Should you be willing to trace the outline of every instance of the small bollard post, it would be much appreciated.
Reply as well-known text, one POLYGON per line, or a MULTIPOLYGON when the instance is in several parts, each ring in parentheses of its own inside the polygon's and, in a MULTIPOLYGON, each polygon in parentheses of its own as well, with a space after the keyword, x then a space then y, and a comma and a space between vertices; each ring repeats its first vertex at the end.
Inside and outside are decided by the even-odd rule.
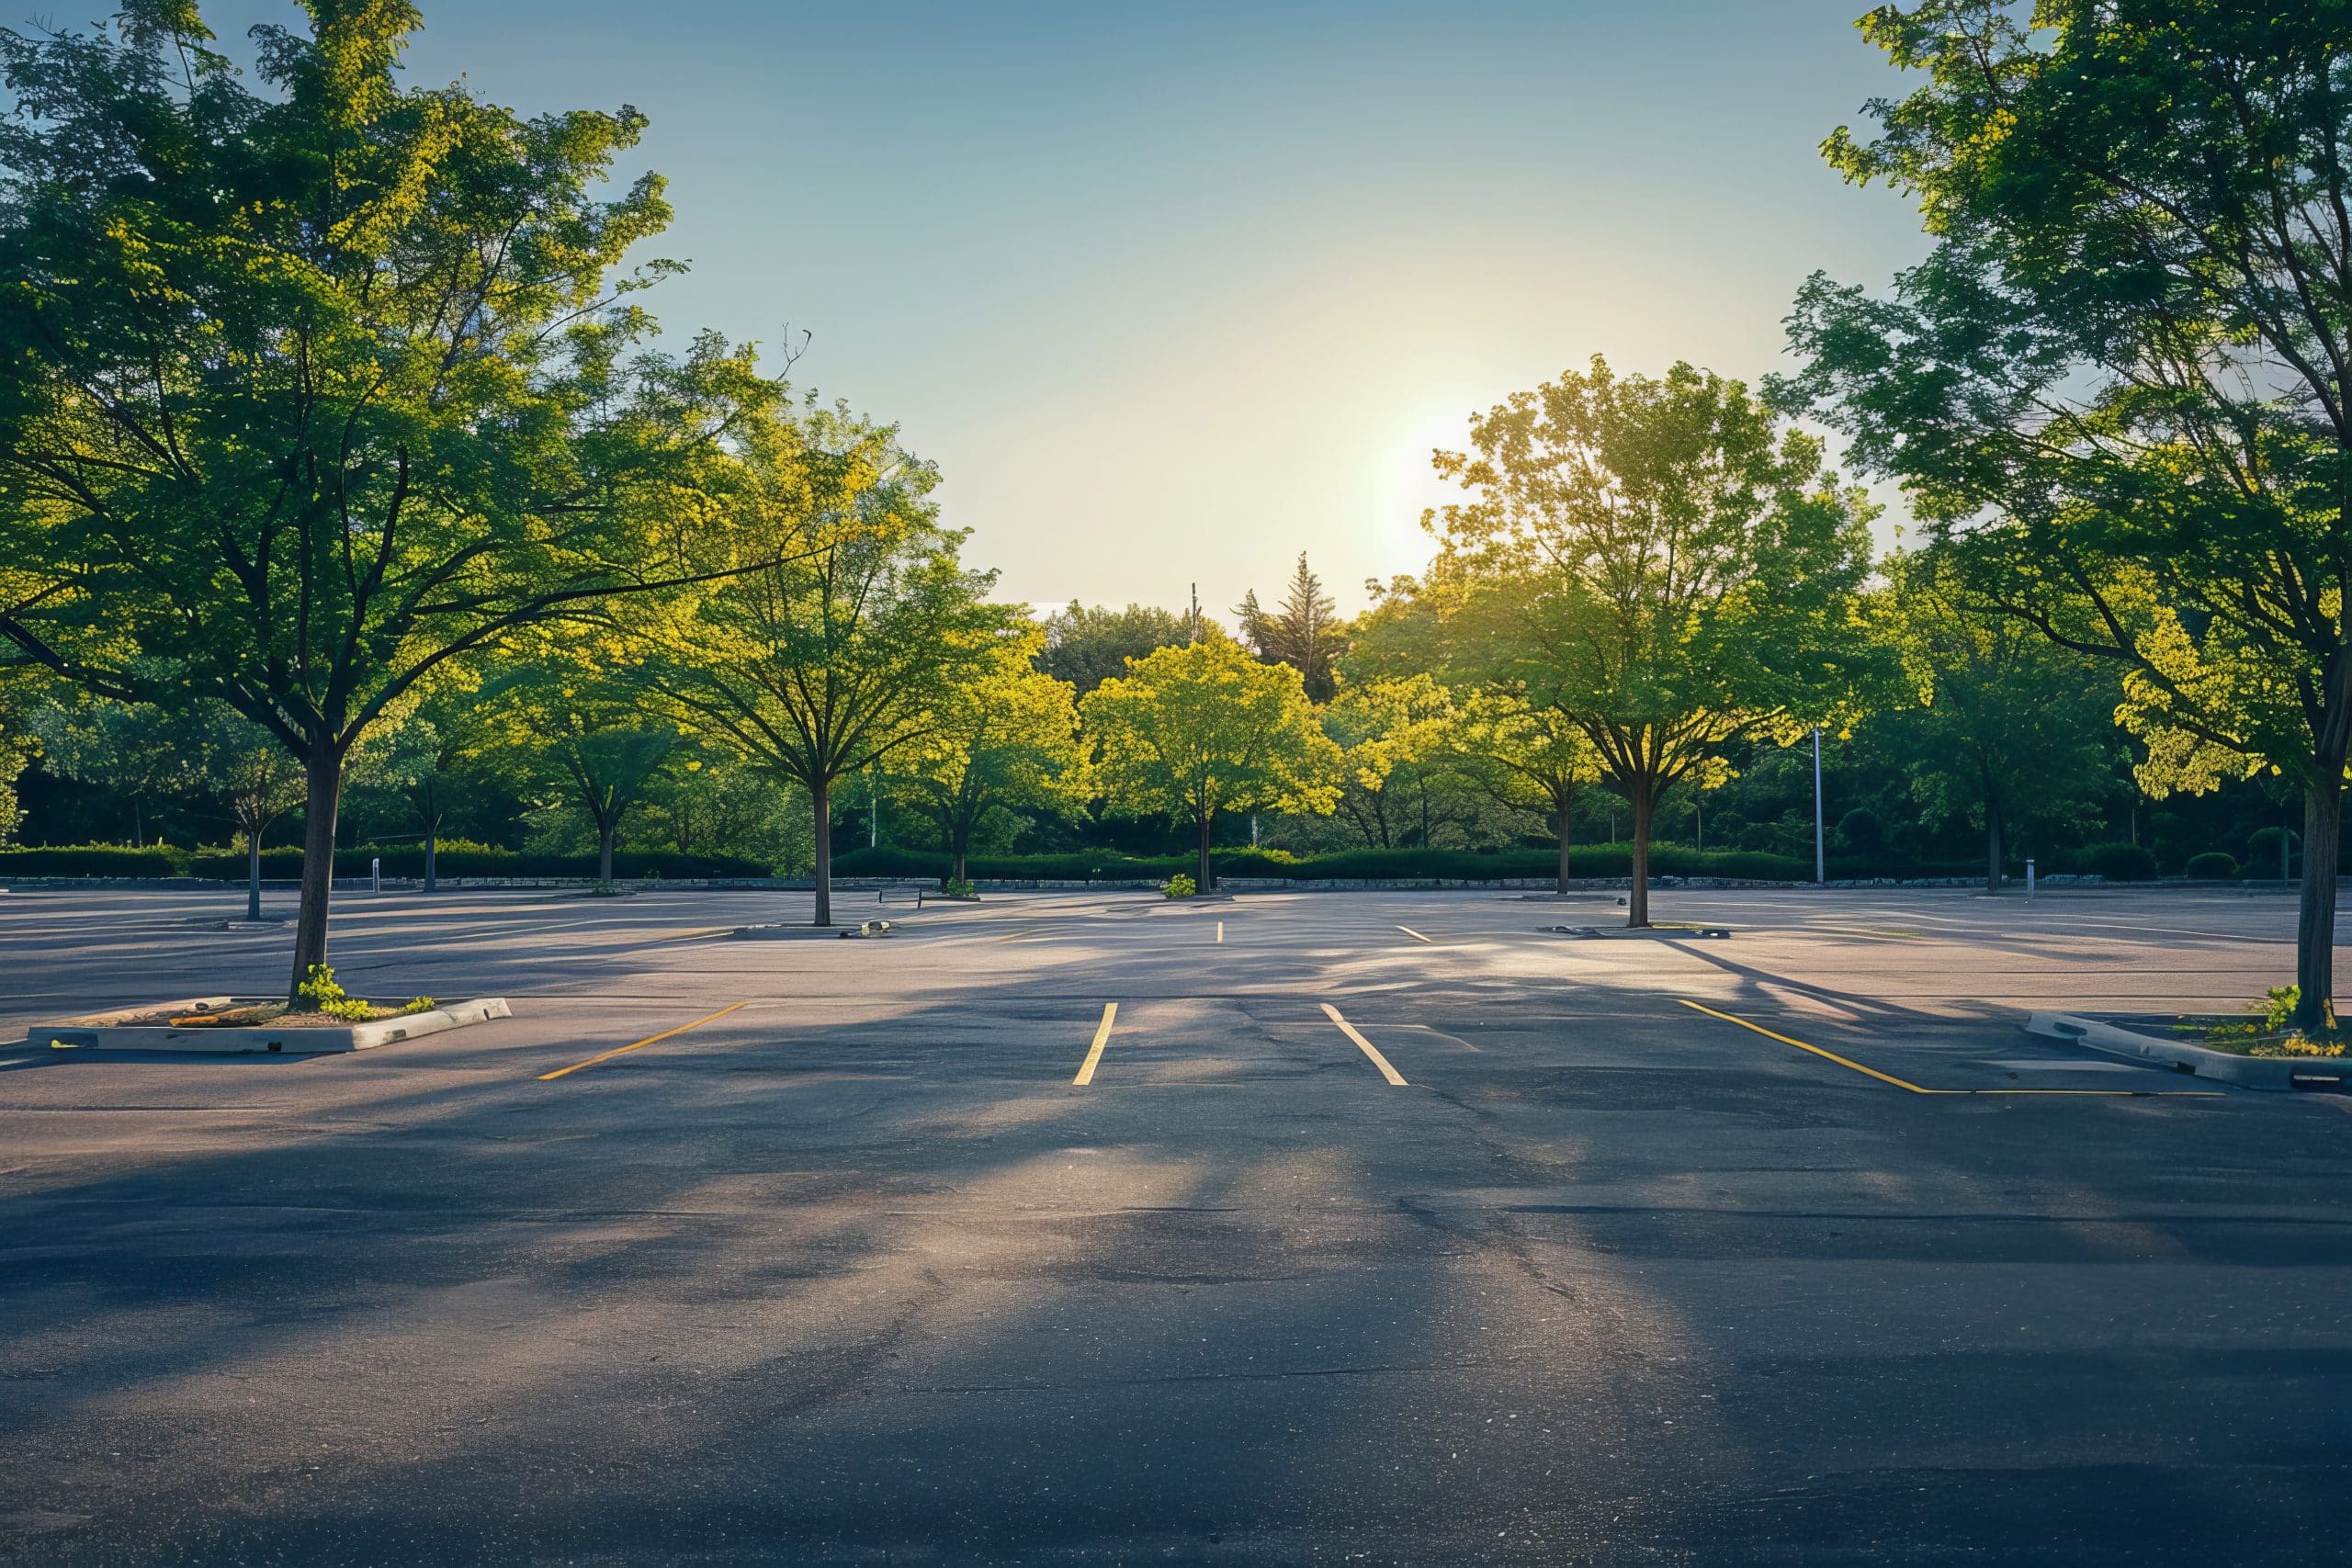
POLYGON ((2026 885, 2026 895, 2029 902, 2032 901, 2035 896, 2036 875, 2035 860, 2030 857, 2025 861, 2026 885))
POLYGON ((380 857, 373 857, 371 861, 371 891, 379 894, 382 891, 381 865, 380 857))

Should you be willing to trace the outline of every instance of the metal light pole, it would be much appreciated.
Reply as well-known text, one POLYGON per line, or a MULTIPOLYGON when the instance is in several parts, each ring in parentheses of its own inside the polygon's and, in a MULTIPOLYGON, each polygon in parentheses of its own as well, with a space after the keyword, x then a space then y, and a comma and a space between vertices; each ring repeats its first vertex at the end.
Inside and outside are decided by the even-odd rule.
POLYGON ((1821 763, 1821 738, 1819 726, 1813 728, 1814 793, 1815 796, 1816 884, 1826 884, 1826 865, 1821 763))

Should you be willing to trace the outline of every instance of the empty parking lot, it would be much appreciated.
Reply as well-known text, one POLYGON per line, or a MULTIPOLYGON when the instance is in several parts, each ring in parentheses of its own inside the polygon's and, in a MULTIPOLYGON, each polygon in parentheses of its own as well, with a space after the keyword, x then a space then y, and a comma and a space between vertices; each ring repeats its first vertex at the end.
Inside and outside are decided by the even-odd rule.
MULTIPOLYGON (((2156 893, 1989 900, 1958 892, 1667 893, 1659 917, 1727 923, 1731 939, 1571 940, 1538 928, 1618 919, 1611 895, 1534 901, 1488 891, 1265 894, 1181 906, 1130 893, 1012 895, 908 914, 887 941, 736 938, 735 928, 807 917, 806 895, 673 891, 600 900, 531 892, 358 895, 339 902, 335 964, 355 992, 509 997, 514 1019, 351 1056, 166 1059, 0 1048, 0 1558, 15 1561, 1680 1562, 2250 1562, 2335 1555, 2352 1445, 2352 1208, 2342 1196, 2350 1098, 2250 1094, 2075 1051, 2018 1031, 2030 1008, 2231 1010, 2283 977, 2293 906, 2282 897, 2156 893)), ((0 902, 0 1034, 112 1003, 282 987, 286 935, 223 928, 230 896, 18 893, 0 902)))

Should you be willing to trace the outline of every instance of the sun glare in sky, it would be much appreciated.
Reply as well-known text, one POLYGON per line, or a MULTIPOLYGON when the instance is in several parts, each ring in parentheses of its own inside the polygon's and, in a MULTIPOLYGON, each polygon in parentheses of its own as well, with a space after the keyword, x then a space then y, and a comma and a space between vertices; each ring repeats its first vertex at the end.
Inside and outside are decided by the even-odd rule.
MULTIPOLYGON (((1430 448, 1462 444, 1464 415, 1602 352, 1621 369, 1660 372, 1677 357, 1750 378, 1775 367, 1787 305, 1809 271, 1875 281, 1917 251, 1917 221, 1899 196, 1847 189, 1817 157, 1822 138, 1898 82, 1851 28, 1863 0, 1662 0, 1650 4, 877 6, 422 0, 427 28, 408 61, 412 79, 454 78, 524 111, 635 103, 653 126, 629 166, 666 174, 678 220, 649 253, 689 260, 694 270, 648 298, 675 340, 704 325, 775 344, 789 328, 814 333, 795 379, 902 425, 909 446, 942 465, 944 510, 1015 599, 1180 604, 1192 582, 1214 609, 1276 585, 1303 549, 1348 610, 1363 603, 1361 583, 1425 564, 1419 513, 1449 493, 1429 470, 1430 448)), ((254 20, 292 20, 291 6, 248 0, 206 12, 232 47, 254 20)))

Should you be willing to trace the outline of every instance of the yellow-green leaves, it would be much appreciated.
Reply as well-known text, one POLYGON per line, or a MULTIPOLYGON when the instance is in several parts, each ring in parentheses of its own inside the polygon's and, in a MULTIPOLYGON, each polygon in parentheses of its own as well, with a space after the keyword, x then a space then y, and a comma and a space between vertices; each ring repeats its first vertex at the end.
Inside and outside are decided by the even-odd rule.
POLYGON ((1191 645, 1162 648, 1132 664, 1126 677, 1106 681, 1081 704, 1081 718, 1096 751, 1096 778, 1111 814, 1132 817, 1165 814, 1179 820, 1202 822, 1229 810, 1272 810, 1328 814, 1338 802, 1344 761, 1340 749, 1322 731, 1295 668, 1260 662, 1229 638, 1214 633, 1191 645))

